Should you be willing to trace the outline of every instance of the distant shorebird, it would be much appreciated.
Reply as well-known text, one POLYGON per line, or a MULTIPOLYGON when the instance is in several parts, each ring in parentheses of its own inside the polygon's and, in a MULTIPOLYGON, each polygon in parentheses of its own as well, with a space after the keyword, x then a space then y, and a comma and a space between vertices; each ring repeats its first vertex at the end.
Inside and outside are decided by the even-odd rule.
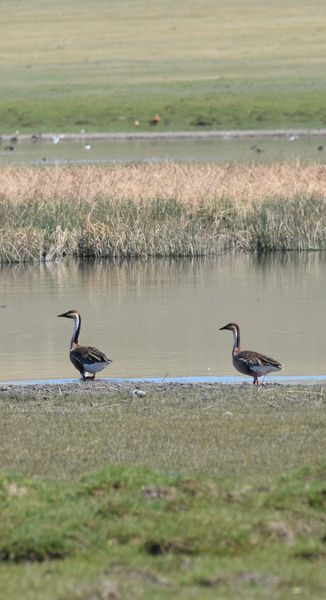
POLYGON ((236 369, 243 374, 253 377, 253 384, 259 385, 258 378, 271 372, 282 370, 282 365, 276 360, 258 352, 246 350, 240 352, 240 329, 237 323, 231 322, 219 329, 221 330, 229 330, 233 332, 234 342, 232 353, 233 364, 236 369))
POLYGON ((73 319, 74 323, 73 335, 72 335, 69 354, 71 362, 80 373, 84 381, 87 379, 95 379, 95 374, 102 370, 112 362, 102 351, 90 346, 81 346, 79 343, 79 337, 81 326, 81 314, 76 310, 70 310, 65 313, 58 315, 58 317, 63 317, 73 319), (86 376, 86 372, 91 375, 88 377, 86 376))
POLYGON ((135 386, 135 387, 130 393, 130 395, 134 398, 141 398, 146 396, 146 392, 142 390, 141 389, 139 386, 135 386))
POLYGON ((55 144, 59 143, 64 137, 64 134, 60 134, 59 136, 56 135, 52 136, 52 142, 55 144))

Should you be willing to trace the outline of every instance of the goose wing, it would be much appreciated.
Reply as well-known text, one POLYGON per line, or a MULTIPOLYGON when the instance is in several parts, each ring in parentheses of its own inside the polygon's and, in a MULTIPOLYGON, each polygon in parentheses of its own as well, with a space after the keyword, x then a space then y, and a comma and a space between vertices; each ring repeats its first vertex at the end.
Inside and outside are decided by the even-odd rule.
POLYGON ((257 366, 261 368, 271 366, 275 367, 276 369, 280 369, 282 366, 280 362, 272 358, 260 353, 253 351, 240 351, 236 356, 238 360, 248 367, 250 371, 254 371, 257 366))
POLYGON ((75 359, 82 365, 106 362, 108 364, 112 362, 105 354, 96 348, 89 346, 80 346, 71 351, 75 359))

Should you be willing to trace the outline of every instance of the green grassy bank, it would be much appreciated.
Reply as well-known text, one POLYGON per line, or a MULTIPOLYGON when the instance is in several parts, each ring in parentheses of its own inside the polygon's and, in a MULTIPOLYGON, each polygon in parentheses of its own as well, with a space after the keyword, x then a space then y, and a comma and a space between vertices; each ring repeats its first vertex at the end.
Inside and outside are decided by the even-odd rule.
POLYGON ((326 44, 324 34, 326 16, 322 0, 314 0, 308 4, 300 0, 293 11, 292 0, 276 0, 262 5, 255 0, 207 2, 181 0, 177 3, 168 0, 148 4, 145 0, 103 1, 72 0, 68 4, 62 0, 54 3, 49 0, 13 0, 0 7, 0 133, 55 131, 59 132, 152 130, 151 118, 158 113, 162 119, 156 128, 163 130, 194 130, 219 128, 323 127, 326 121, 326 114, 323 100, 326 86, 325 69, 326 44))
POLYGON ((297 595, 316 599, 324 596, 325 526, 325 388, 321 386, 211 386, 145 385, 146 397, 133 399, 127 383, 120 387, 100 382, 95 384, 1 389, 0 417, 1 449, 0 507, 2 512, 0 551, 0 585, 12 599, 71 599, 177 598, 202 597, 287 599, 297 595))
POLYGON ((323 515, 325 504, 324 470, 305 469, 269 482, 264 488, 225 488, 218 479, 162 475, 154 471, 119 467, 104 469, 69 486, 22 479, 18 477, 3 476, 0 481, 4 522, 1 529, 0 558, 0 581, 9 598, 43 599, 136 598, 216 598, 216 594, 223 594, 223 598, 292 598, 296 594, 316 599, 323 597, 325 590, 324 580, 325 542, 323 531, 323 515))
POLYGON ((313 81, 296 81, 290 84, 286 81, 262 81, 258 83, 245 80, 227 82, 212 82, 190 81, 185 83, 128 85, 127 91, 123 85, 100 91, 95 96, 90 89, 84 98, 65 96, 52 98, 50 91, 35 98, 31 97, 0 98, 0 131, 4 134, 14 134, 17 130, 21 133, 63 132, 76 133, 110 132, 171 131, 202 131, 214 129, 241 129, 246 130, 288 128, 326 128, 326 113, 324 101, 326 85, 319 84, 313 93, 309 92, 310 87, 316 88, 313 81), (158 114, 160 118, 159 124, 152 124, 152 118, 158 114))

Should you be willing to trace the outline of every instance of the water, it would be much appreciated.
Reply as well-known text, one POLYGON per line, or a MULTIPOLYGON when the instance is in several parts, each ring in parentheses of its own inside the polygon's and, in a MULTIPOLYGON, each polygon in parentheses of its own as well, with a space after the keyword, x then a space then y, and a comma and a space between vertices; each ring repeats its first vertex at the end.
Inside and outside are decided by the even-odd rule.
POLYGON ((12 144, 7 141, 0 142, 0 164, 31 164, 38 165, 57 164, 118 164, 134 162, 177 161, 227 163, 231 162, 250 163, 254 161, 259 163, 287 161, 313 161, 326 162, 326 145, 324 136, 291 136, 287 137, 249 137, 237 138, 228 136, 216 138, 212 137, 203 138, 121 139, 104 139, 76 141, 64 138, 56 144, 50 141, 35 141, 27 140, 12 144))
POLYGON ((219 332, 218 328, 233 319, 241 325, 242 349, 252 349, 266 353, 284 363, 284 376, 320 376, 326 374, 326 313, 325 308, 326 286, 326 253, 287 253, 258 258, 254 255, 228 255, 210 259, 156 260, 127 262, 109 261, 84 263, 64 262, 24 266, 18 265, 0 268, 0 312, 1 334, 0 357, 0 381, 37 379, 38 380, 79 377, 68 359, 68 347, 72 331, 72 322, 56 316, 71 308, 78 308, 82 315, 81 343, 97 346, 115 361, 102 374, 109 377, 232 377, 236 375, 231 362, 232 334, 227 331, 219 332))

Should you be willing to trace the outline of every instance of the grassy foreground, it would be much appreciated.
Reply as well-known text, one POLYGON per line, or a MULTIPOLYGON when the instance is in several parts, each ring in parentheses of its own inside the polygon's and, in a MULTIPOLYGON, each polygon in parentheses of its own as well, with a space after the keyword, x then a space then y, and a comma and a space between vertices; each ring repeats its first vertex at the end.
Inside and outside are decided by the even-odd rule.
POLYGON ((128 384, 119 387, 101 382, 100 386, 78 384, 57 388, 1 389, 0 417, 1 451, 0 505, 2 514, 0 544, 0 585, 13 600, 85 599, 164 598, 244 598, 288 599, 294 596, 317 599, 325 595, 324 565, 326 552, 325 537, 325 429, 326 389, 321 386, 302 387, 264 386, 256 389, 252 386, 147 386, 145 398, 131 398, 128 384))
POLYGON ((318 250, 326 248, 325 187, 326 166, 318 164, 304 165, 296 164, 235 166, 161 164, 108 167, 47 167, 43 169, 28 167, 0 167, 2 185, 0 201, 0 259, 2 263, 51 260, 69 255, 81 258, 160 256, 203 256, 231 250, 267 251, 288 250, 318 250))
POLYGON ((184 130, 240 128, 260 128, 305 126, 322 127, 326 121, 324 98, 326 85, 325 70, 326 42, 324 33, 326 17, 323 0, 297 1, 293 11, 293 0, 274 0, 261 6, 256 0, 208 1, 166 0, 148 3, 144 0, 111 0, 109 4, 102 0, 72 0, 68 3, 63 0, 12 0, 1 7, 0 32, 0 133, 55 131, 122 131, 151 130, 151 118, 159 112, 162 121, 155 127, 161 130, 184 130))

